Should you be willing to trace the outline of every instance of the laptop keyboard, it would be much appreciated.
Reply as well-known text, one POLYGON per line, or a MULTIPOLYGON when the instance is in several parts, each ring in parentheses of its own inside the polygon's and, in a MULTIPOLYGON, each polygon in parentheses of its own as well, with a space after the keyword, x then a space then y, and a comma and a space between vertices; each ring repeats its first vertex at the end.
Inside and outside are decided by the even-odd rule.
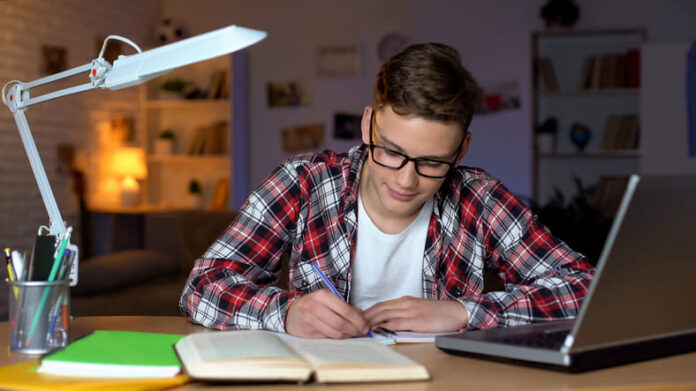
POLYGON ((556 330, 558 331, 543 332, 512 337, 501 338, 498 342, 502 343, 535 348, 557 350, 561 348, 569 332, 568 330, 556 330))

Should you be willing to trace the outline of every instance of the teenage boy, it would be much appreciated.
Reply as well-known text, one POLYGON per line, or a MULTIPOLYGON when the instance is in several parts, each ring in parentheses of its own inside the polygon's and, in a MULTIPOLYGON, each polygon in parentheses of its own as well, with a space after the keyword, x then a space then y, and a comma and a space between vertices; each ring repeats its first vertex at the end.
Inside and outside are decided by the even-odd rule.
POLYGON ((330 151, 297 155, 280 165, 249 197, 237 218, 195 263, 180 301, 180 308, 190 321, 214 328, 263 328, 309 338, 343 338, 363 335, 373 328, 435 332, 506 326, 575 317, 594 273, 590 263, 550 233, 512 193, 481 169, 457 166, 468 150, 472 138, 467 129, 483 92, 462 64, 458 51, 444 44, 421 44, 410 46, 383 64, 377 76, 374 106, 363 109, 362 144, 343 154, 330 151), (505 291, 484 293, 483 270, 495 272, 505 284, 505 291), (281 254, 289 253, 289 290, 277 288, 281 254), (341 297, 330 291, 313 267, 318 267, 336 288, 341 297))

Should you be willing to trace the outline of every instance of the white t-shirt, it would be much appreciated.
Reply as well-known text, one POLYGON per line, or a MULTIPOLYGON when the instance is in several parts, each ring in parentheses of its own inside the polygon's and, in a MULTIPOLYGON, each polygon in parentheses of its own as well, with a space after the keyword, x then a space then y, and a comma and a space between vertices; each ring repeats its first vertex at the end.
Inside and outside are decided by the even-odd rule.
POLYGON ((352 266, 352 277, 350 303, 364 310, 377 303, 405 296, 423 297, 423 261, 427 232, 433 206, 432 196, 425 202, 418 216, 405 230, 397 234, 386 234, 379 230, 372 221, 366 212, 361 197, 358 199, 358 221, 357 244, 352 266))

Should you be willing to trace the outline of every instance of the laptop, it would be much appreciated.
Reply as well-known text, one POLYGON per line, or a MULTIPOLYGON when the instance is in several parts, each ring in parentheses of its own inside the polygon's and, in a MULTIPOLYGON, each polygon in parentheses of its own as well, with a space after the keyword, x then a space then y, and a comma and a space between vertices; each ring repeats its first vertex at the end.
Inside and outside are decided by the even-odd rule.
POLYGON ((696 205, 696 177, 672 176, 665 177, 633 175, 630 179, 601 254, 590 288, 576 319, 512 327, 470 331, 436 337, 436 346, 449 353, 506 361, 572 372, 577 372, 612 366, 696 350, 696 205))

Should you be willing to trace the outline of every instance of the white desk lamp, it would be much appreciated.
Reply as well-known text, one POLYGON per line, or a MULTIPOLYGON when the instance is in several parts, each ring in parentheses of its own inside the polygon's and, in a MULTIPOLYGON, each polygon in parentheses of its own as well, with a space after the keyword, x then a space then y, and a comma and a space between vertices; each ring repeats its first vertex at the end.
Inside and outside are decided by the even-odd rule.
MULTIPOLYGON (((140 84, 162 75, 176 68, 228 54, 251 45, 265 38, 266 32, 241 27, 233 25, 143 52, 135 43, 123 37, 112 35, 106 38, 98 57, 87 64, 30 82, 10 81, 2 87, 2 99, 12 112, 50 220, 48 233, 55 236, 60 241, 66 233, 66 225, 62 218, 48 180, 34 141, 24 112, 29 106, 60 97, 98 88, 105 88, 116 90, 140 84), (30 98, 30 89, 76 75, 88 71, 91 82, 30 98), (122 55, 111 64, 102 57, 109 39, 117 39, 125 42, 137 50, 137 54, 126 56, 122 55)), ((78 276, 78 247, 68 242, 68 247, 75 256, 70 272, 71 286, 77 285, 78 276)))

